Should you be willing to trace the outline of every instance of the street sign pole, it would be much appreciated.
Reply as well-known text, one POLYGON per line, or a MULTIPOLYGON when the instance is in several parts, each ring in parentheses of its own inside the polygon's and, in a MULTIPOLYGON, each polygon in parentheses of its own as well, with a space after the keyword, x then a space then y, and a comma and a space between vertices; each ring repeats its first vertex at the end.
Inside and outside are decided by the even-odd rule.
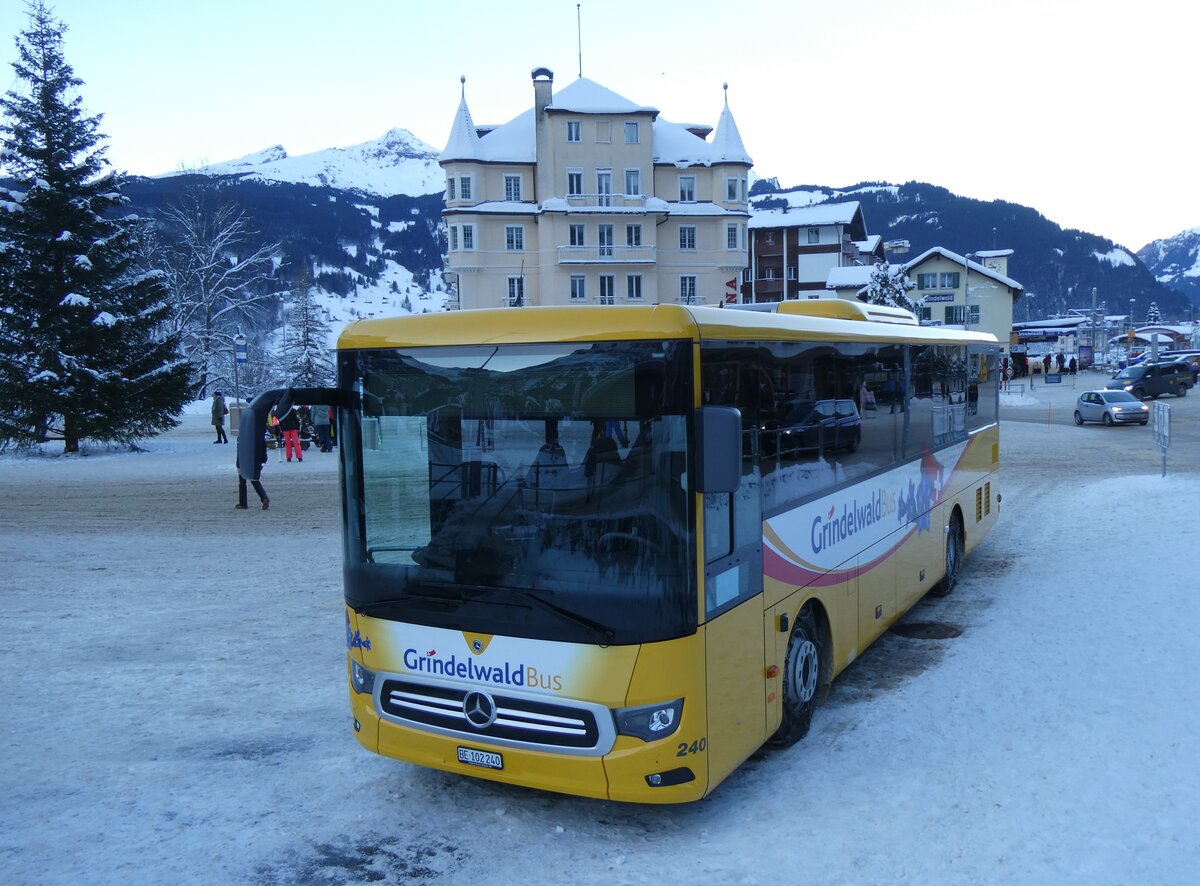
POLYGON ((1165 403, 1157 402, 1154 404, 1153 421, 1153 433, 1155 443, 1160 446, 1162 454, 1162 476, 1165 477, 1167 473, 1167 458, 1170 441, 1170 405, 1165 403))

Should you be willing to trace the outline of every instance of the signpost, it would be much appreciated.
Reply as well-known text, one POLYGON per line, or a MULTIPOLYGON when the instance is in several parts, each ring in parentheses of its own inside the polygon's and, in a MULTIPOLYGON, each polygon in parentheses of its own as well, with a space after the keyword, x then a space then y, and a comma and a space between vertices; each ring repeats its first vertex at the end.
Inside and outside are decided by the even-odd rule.
POLYGON ((240 394, 239 365, 247 363, 247 338, 239 331, 233 340, 235 347, 234 378, 235 382, 235 405, 238 411, 237 416, 238 422, 231 421, 232 429, 237 433, 240 427, 240 411, 241 407, 240 394))
POLYGON ((1154 442, 1161 447, 1162 455, 1162 476, 1165 477, 1167 472, 1167 456, 1170 443, 1170 405, 1157 401, 1154 405, 1153 418, 1153 430, 1154 442))

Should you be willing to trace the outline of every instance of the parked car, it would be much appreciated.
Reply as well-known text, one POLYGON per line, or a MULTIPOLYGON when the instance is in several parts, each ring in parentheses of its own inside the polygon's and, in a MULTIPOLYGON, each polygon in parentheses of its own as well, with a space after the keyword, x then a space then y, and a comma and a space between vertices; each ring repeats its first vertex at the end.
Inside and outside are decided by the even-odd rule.
POLYGON ((1186 396, 1187 390, 1193 386, 1194 382, 1190 367, 1180 361, 1171 363, 1148 363, 1127 367, 1106 384, 1106 389, 1127 391, 1139 399, 1154 398, 1169 393, 1179 397, 1186 396))
POLYGON ((816 401, 791 401, 778 421, 769 422, 764 429, 764 451, 770 454, 786 455, 814 451, 843 450, 855 453, 861 440, 861 416, 853 399, 825 399, 816 401))
POLYGON ((1079 395, 1074 413, 1074 420, 1077 425, 1082 425, 1087 421, 1101 422, 1106 425, 1137 423, 1145 425, 1149 422, 1150 407, 1126 390, 1107 390, 1085 391, 1079 395))

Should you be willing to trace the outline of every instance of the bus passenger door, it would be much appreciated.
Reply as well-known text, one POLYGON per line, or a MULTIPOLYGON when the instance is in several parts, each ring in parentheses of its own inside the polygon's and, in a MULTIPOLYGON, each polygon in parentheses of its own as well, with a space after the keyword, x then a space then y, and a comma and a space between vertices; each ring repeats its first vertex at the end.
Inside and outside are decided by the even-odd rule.
POLYGON ((705 602, 705 623, 704 631, 707 697, 707 757, 710 784, 727 775, 760 746, 765 738, 766 722, 764 624, 762 584, 762 526, 758 469, 747 457, 740 486, 733 494, 704 494, 705 602))

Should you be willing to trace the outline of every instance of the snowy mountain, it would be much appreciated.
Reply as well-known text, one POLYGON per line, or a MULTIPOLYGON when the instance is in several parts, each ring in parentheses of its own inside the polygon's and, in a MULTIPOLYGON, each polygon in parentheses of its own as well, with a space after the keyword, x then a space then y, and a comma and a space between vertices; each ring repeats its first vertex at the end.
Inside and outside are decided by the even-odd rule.
POLYGON ((394 128, 378 139, 345 148, 331 148, 292 158, 280 144, 234 160, 205 166, 200 172, 211 175, 232 175, 261 181, 306 184, 376 195, 385 197, 400 194, 415 196, 440 193, 444 186, 444 176, 437 160, 438 152, 405 129, 394 128))
POLYGON ((1138 257, 1151 271, 1159 282, 1166 286, 1185 293, 1195 305, 1200 305, 1200 228, 1192 228, 1181 232, 1173 237, 1154 241, 1137 252, 1138 257))

